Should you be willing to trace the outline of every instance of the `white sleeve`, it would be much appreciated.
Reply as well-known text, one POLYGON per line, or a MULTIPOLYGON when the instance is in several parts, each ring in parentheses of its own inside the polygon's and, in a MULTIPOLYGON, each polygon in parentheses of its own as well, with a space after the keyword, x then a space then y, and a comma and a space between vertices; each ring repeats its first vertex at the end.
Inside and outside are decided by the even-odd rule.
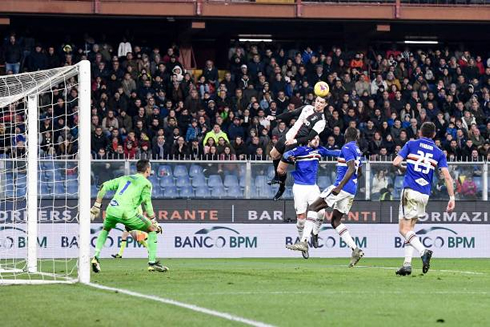
POLYGON ((315 123, 314 127, 313 125, 313 130, 314 130, 319 134, 321 134, 325 128, 326 124, 326 121, 323 119, 315 123))

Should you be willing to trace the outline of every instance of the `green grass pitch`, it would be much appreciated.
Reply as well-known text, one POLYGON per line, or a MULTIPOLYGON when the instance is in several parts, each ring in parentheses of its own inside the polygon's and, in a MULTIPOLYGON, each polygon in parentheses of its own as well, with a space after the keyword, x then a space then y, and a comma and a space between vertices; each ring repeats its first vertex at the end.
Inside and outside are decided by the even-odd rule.
MULTIPOLYGON (((481 259, 433 259, 431 271, 422 276, 420 260, 414 258, 414 274, 409 277, 398 277, 390 267, 397 267, 403 259, 362 259, 357 268, 347 269, 348 259, 324 259, 312 258, 305 260, 299 259, 170 259, 163 262, 172 269, 168 274, 146 272, 146 261, 141 259, 106 259, 101 261, 103 271, 99 274, 92 274, 92 282, 104 285, 175 300, 277 326, 490 326, 490 276, 489 261, 481 259)), ((173 326, 239 326, 243 324, 170 305, 77 284, 73 285, 14 286, 0 287, 0 320, 2 326, 173 326)))

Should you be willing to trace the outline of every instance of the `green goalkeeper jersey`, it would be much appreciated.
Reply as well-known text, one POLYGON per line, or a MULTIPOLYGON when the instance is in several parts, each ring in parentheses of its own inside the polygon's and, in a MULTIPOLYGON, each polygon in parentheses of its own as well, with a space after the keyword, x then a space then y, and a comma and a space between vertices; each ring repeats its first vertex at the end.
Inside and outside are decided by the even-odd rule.
POLYGON ((134 174, 136 175, 123 176, 103 183, 102 187, 97 196, 98 198, 102 198, 106 193, 107 191, 114 190, 115 194, 107 208, 107 214, 116 217, 124 219, 131 218, 141 213, 139 207, 143 204, 146 212, 149 217, 154 217, 154 211, 151 201, 152 185, 150 181, 140 174, 134 174))

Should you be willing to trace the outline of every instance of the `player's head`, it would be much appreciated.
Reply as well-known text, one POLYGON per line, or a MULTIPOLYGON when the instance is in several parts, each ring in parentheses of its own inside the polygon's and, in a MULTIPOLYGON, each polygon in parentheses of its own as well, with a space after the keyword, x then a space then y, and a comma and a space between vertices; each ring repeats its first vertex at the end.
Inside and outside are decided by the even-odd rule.
POLYGON ((358 131, 357 129, 352 127, 348 127, 345 132, 344 135, 346 143, 347 142, 356 141, 358 137, 358 131))
POLYGON ((436 127, 434 123, 430 122, 427 122, 423 123, 420 129, 420 134, 422 137, 431 138, 431 139, 435 137, 436 133, 436 127))
POLYGON ((321 112, 319 111, 323 111, 327 104, 327 102, 325 98, 318 96, 317 96, 315 100, 314 106, 316 111, 321 112))
POLYGON ((151 165, 148 159, 142 159, 137 162, 136 167, 138 173, 142 174, 146 177, 150 176, 151 174, 151 165))
POLYGON ((311 148, 317 149, 320 144, 320 137, 318 135, 316 136, 308 142, 308 146, 311 148))

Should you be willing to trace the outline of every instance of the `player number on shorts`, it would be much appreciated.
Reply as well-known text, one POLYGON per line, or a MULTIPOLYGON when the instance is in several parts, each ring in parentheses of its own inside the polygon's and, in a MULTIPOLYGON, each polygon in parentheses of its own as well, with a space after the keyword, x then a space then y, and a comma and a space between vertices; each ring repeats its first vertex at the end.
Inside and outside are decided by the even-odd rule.
POLYGON ((417 153, 419 156, 419 158, 416 162, 414 166, 414 171, 419 172, 426 174, 430 171, 431 165, 430 159, 433 157, 433 153, 424 153, 423 151, 419 150, 418 149, 417 153))
POLYGON ((131 183, 130 181, 127 181, 125 185, 121 191, 120 191, 119 195, 122 195, 124 193, 131 183))

